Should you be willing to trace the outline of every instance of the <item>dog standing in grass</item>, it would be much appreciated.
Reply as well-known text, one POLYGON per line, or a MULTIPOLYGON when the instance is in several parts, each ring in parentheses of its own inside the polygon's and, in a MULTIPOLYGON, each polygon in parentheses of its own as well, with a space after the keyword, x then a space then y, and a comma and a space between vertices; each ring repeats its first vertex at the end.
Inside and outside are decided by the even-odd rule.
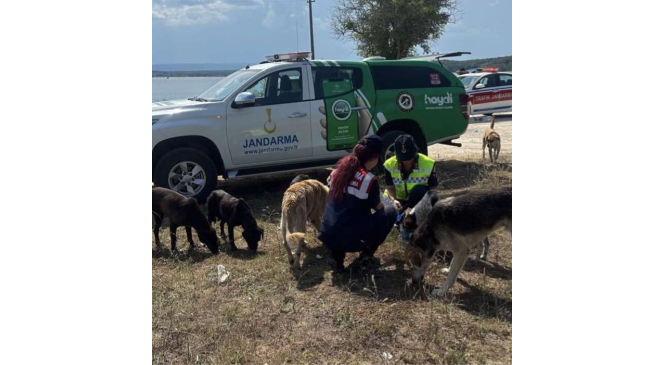
POLYGON ((495 116, 491 116, 491 122, 490 126, 485 130, 483 138, 483 160, 485 160, 485 148, 488 147, 490 159, 491 163, 497 162, 501 146, 500 135, 494 130, 495 116))
POLYGON ((300 257, 302 248, 306 234, 306 225, 308 220, 319 232, 329 191, 328 187, 316 180, 311 179, 298 182, 290 186, 284 194, 282 202, 282 212, 280 225, 283 237, 284 246, 288 255, 289 264, 296 270, 300 268, 300 257), (295 251, 291 250, 295 247, 295 251))
POLYGON ((162 247, 159 237, 159 229, 165 217, 169 219, 171 240, 171 251, 177 254, 176 241, 176 231, 178 227, 185 226, 187 237, 190 244, 190 250, 193 250, 195 246, 191 231, 191 226, 195 229, 200 240, 207 246, 209 250, 215 254, 219 252, 218 245, 218 239, 214 230, 210 225, 206 216, 196 199, 192 198, 187 198, 176 192, 165 188, 157 187, 152 187, 152 214, 155 225, 153 231, 157 247, 162 247))
MULTIPOLYGON (((436 202, 455 196, 462 195, 472 191, 471 189, 467 189, 449 193, 436 189, 428 191, 420 201, 413 208, 408 211, 403 220, 402 228, 407 232, 409 238, 418 226, 418 222, 425 222, 432 209, 436 202)), ((487 260, 490 243, 488 235, 481 241, 476 253, 475 261, 487 260)), ((452 252, 446 251, 446 256, 452 252)))
POLYGON ((218 218, 220 222, 220 234, 223 240, 227 240, 224 230, 224 224, 228 225, 228 241, 231 251, 237 250, 234 240, 234 227, 240 225, 243 229, 242 235, 251 251, 257 251, 259 241, 263 239, 264 229, 258 226, 250 207, 242 198, 237 198, 222 190, 215 190, 208 196, 207 200, 208 218, 211 226, 218 218))
POLYGON ((413 284, 420 285, 426 271, 437 252, 443 250, 453 252, 453 257, 446 282, 441 291, 443 296, 455 282, 468 257, 470 248, 475 246, 491 233, 505 227, 511 234, 512 224, 512 186, 500 188, 470 191, 464 194, 443 199, 435 202, 428 216, 420 222, 407 247, 406 256, 413 268, 412 277, 413 284))

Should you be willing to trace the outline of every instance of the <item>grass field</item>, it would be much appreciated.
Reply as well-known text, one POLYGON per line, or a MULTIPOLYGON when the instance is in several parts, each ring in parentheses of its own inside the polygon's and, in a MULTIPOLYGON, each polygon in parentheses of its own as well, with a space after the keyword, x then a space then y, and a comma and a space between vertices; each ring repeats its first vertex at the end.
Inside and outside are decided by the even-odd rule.
MULTIPOLYGON (((308 245, 303 254, 303 271, 295 274, 290 270, 278 228, 282 195, 294 174, 221 185, 223 189, 248 202, 266 233, 256 255, 248 252, 238 227, 235 235, 238 252, 212 255, 202 246, 189 255, 171 256, 168 249, 169 237, 165 223, 160 238, 166 247, 158 251, 152 244, 152 344, 153 364, 506 364, 511 363, 512 331, 512 261, 511 236, 503 230, 492 236, 488 261, 475 262, 472 254, 451 291, 444 299, 418 295, 409 288, 409 268, 404 260, 397 233, 393 232, 377 251, 382 266, 374 271, 361 271, 351 266, 351 272, 334 276, 325 262, 326 250, 314 237, 313 230, 308 232, 308 245), (230 271, 230 279, 220 284, 217 280, 217 264, 223 264, 230 271)), ((469 187, 493 187, 512 184, 511 155, 501 154, 502 165, 486 167, 476 159, 465 161, 447 160, 436 163, 436 173, 443 188, 449 191, 469 187)), ((437 263, 431 267, 425 278, 429 290, 434 286, 441 287, 446 277, 440 270, 450 263, 437 263)), ((184 251, 188 245, 183 227, 178 232, 178 247, 184 251)), ((351 264, 358 254, 348 254, 346 265, 351 264)), ((319 170, 316 177, 323 180, 327 171, 319 170)))

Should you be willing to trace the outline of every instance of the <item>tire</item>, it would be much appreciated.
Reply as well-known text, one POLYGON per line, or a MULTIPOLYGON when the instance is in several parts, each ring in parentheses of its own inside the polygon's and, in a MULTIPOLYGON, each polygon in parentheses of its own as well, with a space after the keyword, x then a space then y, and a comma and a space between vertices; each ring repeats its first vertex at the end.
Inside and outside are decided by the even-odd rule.
POLYGON ((380 165, 381 165, 390 158, 394 156, 394 143, 398 136, 408 133, 398 130, 391 130, 381 135, 383 142, 380 165))
POLYGON ((216 188, 218 173, 214 163, 210 157, 198 150, 193 148, 178 148, 167 153, 160 159, 155 168, 153 178, 156 186, 164 187, 175 191, 187 197, 193 197, 201 203, 205 201, 210 192, 216 188))

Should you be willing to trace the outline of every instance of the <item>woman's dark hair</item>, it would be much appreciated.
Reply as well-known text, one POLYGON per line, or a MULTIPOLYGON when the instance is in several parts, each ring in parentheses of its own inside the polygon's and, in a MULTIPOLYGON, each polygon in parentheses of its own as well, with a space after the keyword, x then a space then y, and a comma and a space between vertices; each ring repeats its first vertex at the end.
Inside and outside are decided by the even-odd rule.
POLYGON ((340 159, 337 164, 337 168, 334 170, 330 188, 330 196, 333 202, 337 203, 341 201, 347 186, 359 168, 365 164, 368 161, 378 156, 380 154, 375 149, 362 143, 364 138, 353 148, 353 153, 340 159))

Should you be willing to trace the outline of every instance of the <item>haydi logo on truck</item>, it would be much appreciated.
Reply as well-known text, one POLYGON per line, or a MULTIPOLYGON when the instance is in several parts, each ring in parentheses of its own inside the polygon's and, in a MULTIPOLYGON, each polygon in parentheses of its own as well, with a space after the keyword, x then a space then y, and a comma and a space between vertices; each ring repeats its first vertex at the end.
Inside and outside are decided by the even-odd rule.
POLYGON ((343 121, 347 120, 351 115, 351 107, 350 103, 343 99, 339 99, 333 103, 332 110, 334 115, 338 120, 343 121))
POLYGON ((448 92, 445 96, 429 96, 425 94, 424 97, 425 101, 425 105, 434 105, 432 106, 428 106, 424 109, 452 109, 454 101, 452 94, 448 92))

